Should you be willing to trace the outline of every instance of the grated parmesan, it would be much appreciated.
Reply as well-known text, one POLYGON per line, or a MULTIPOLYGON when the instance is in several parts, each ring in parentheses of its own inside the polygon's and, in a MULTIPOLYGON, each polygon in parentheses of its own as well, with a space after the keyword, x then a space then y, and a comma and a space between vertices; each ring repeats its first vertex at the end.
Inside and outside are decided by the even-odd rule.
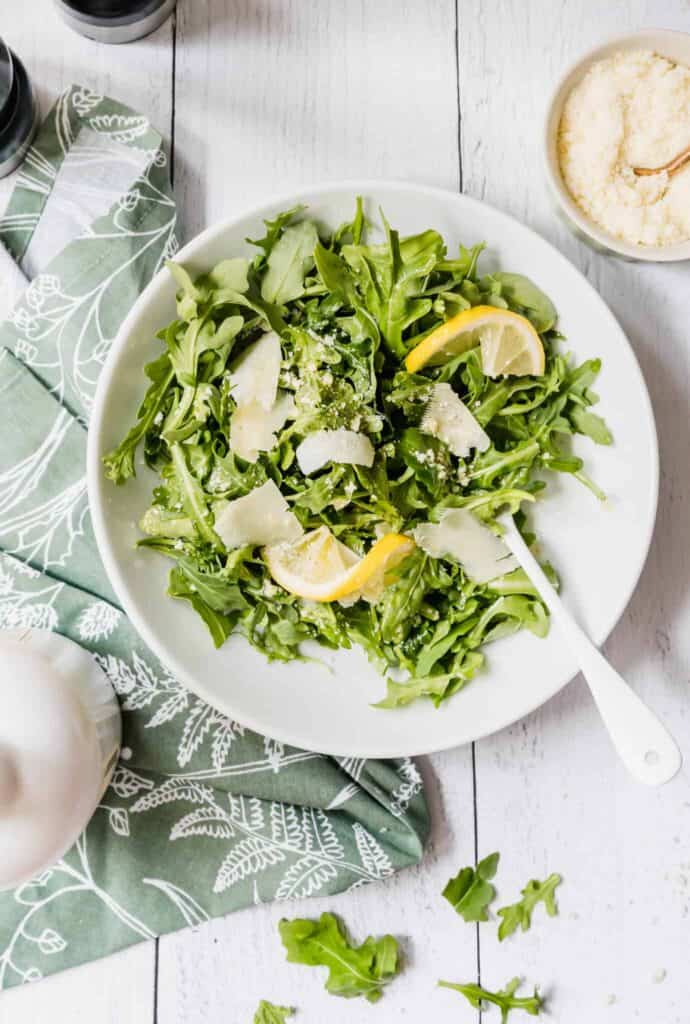
POLYGON ((584 213, 610 234, 632 244, 662 246, 690 240, 690 164, 671 176, 665 172, 649 176, 635 176, 633 167, 659 167, 690 146, 690 70, 650 51, 629 51, 594 63, 580 83, 571 91, 565 103, 559 128, 558 147, 560 168, 565 185, 584 213))

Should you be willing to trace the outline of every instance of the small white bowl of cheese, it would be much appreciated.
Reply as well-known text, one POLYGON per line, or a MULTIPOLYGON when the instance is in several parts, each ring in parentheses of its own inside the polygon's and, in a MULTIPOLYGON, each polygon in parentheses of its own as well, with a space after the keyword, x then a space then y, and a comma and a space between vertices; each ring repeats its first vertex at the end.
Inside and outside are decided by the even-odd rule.
POLYGON ((690 146, 690 34, 665 30, 647 30, 613 40, 594 49, 569 68, 558 83, 546 113, 544 143, 546 174, 553 194, 570 227, 594 247, 633 260, 666 262, 690 259, 690 163, 672 175, 637 176, 632 167, 659 167, 690 146))

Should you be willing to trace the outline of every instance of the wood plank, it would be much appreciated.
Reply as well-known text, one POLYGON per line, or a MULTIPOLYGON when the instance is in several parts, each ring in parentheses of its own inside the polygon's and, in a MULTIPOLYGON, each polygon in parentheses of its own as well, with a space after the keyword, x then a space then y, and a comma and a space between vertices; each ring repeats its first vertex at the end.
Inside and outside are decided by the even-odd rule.
POLYGON ((3 28, 3 39, 16 51, 27 67, 45 114, 60 91, 75 82, 128 104, 147 115, 158 129, 167 137, 171 121, 172 64, 171 55, 172 19, 165 23, 154 34, 133 44, 116 46, 102 44, 86 39, 69 29, 61 20, 51 0, 37 0, 30 4, 13 4, 12 18, 3 28))
POLYGON ((327 909, 342 916, 355 940, 361 941, 367 934, 393 933, 402 943, 406 965, 403 974, 390 987, 376 1011, 377 1019, 392 1021, 405 1014, 410 1021, 421 1021, 428 1015, 439 1024, 457 1024, 459 1008, 449 994, 435 988, 437 978, 454 976, 459 963, 467 964, 472 975, 476 967, 475 929, 463 923, 440 897, 441 890, 460 865, 474 861, 470 751, 466 749, 436 756, 433 770, 427 761, 423 769, 433 803, 434 839, 421 866, 401 873, 386 882, 335 897, 253 907, 194 930, 161 939, 158 993, 159 1024, 240 1024, 251 1019, 260 999, 298 1007, 304 1019, 349 1024, 367 1011, 346 1000, 334 998, 324 991, 325 971, 287 964, 276 927, 280 917, 315 917, 327 909), (438 781, 443 778, 443 796, 438 781))
MULTIPOLYGON (((493 924, 481 929, 482 981, 497 987, 518 973, 541 984, 549 994, 552 1017, 563 1024, 579 1022, 686 1021, 685 939, 687 934, 690 807, 687 773, 658 792, 635 785, 618 765, 584 686, 580 680, 527 720, 477 745, 479 852, 501 851, 499 906, 515 900, 526 880, 559 870, 565 877, 559 918, 548 922, 538 910, 532 931, 498 945, 493 924)), ((569 61, 604 38, 662 21, 666 27, 688 28, 686 3, 666 2, 661 20, 658 5, 631 0, 625 5, 600 5, 593 0, 565 3, 516 5, 506 0, 489 5, 477 1, 458 4, 464 190, 512 213, 547 236, 582 269, 622 321, 642 364, 656 410, 662 456, 662 483, 658 526, 649 561, 637 592, 605 649, 612 661, 663 717, 687 752, 690 736, 686 684, 690 663, 687 581, 690 561, 686 421, 690 360, 685 329, 690 313, 686 268, 630 265, 598 254, 576 241, 554 216, 540 171, 541 115, 552 85, 569 61)))
MULTIPOLYGON (((107 46, 87 40, 69 30, 60 20, 51 0, 36 0, 31 4, 12 4, 12 16, 2 28, 5 39, 25 63, 37 91, 42 111, 46 113, 61 90, 75 82, 123 101, 150 117, 153 124, 167 137, 171 123, 172 95, 172 22, 168 22, 149 38, 128 46, 107 46)), ((33 986, 9 991, 0 997, 0 1024, 33 1024, 37 1021, 59 1020, 61 1024, 71 1024, 87 1020, 92 1024, 149 1024, 153 1019, 155 964, 153 943, 134 947, 117 956, 75 969, 33 986)), ((14 175, 0 181, 0 209, 4 207, 12 187, 14 175)))
POLYGON ((12 989, 0 994, 0 1024, 34 1024, 53 1021, 59 1024, 150 1024, 154 1019, 155 945, 147 942, 102 960, 73 969, 24 987, 12 989))
POLYGON ((306 3, 295 0, 274 0, 269 4, 257 4, 251 0, 211 0, 182 6, 178 16, 176 123, 178 192, 184 210, 186 238, 233 211, 306 183, 362 177, 396 177, 457 189, 457 121, 454 40, 455 17, 451 0, 380 0, 375 4, 357 0, 344 4, 334 0, 306 3))
MULTIPOLYGON (((306 182, 358 176, 408 178, 457 189, 458 181, 454 11, 451 2, 378 2, 323 0, 317 4, 283 0, 260 6, 244 0, 186 5, 180 12, 177 49, 176 188, 183 205, 185 237, 248 204, 306 182)), ((470 749, 440 755, 424 766, 434 803, 434 842, 423 865, 385 883, 332 899, 252 908, 197 930, 165 938, 160 943, 159 1012, 160 1024, 211 1024, 249 1020, 260 998, 298 1005, 305 1019, 350 1022, 361 1010, 323 993, 323 973, 286 964, 275 925, 281 916, 315 916, 326 908, 341 913, 356 938, 389 931, 403 939, 408 966, 375 1013, 383 1020, 397 1019, 403 1011, 416 1022, 431 1010, 439 1024, 458 1020, 455 1001, 434 988, 437 977, 452 973, 459 959, 475 965, 475 936, 440 899, 440 890, 457 867, 473 860, 473 802, 470 749), (441 804, 438 776, 444 779, 441 804)))

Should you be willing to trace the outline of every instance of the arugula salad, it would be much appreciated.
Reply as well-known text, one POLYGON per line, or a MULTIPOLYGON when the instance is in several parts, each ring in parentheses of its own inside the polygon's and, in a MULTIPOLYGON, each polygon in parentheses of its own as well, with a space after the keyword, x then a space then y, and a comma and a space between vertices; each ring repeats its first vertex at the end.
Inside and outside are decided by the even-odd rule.
POLYGON ((479 265, 482 244, 450 254, 441 235, 432 229, 404 238, 384 220, 375 243, 359 198, 351 221, 328 233, 299 207, 270 220, 251 257, 227 259, 194 281, 180 263, 167 264, 177 283, 177 317, 159 332, 162 353, 144 369, 150 383, 134 426, 104 461, 108 478, 121 485, 134 475, 137 449, 159 480, 142 520, 140 544, 172 560, 168 595, 188 602, 205 622, 217 647, 237 630, 270 659, 286 661, 302 657, 305 640, 337 649, 359 644, 387 679, 387 694, 380 707, 397 707, 424 696, 439 704, 463 687, 483 667, 485 645, 524 627, 541 637, 548 631, 548 614, 524 573, 504 547, 493 517, 510 509, 530 544, 523 509, 541 497, 550 473, 570 473, 600 497, 604 497, 567 446, 567 435, 584 434, 600 445, 612 440, 604 421, 592 411, 599 359, 575 365, 563 349, 554 305, 531 280, 513 272, 482 274, 479 265))

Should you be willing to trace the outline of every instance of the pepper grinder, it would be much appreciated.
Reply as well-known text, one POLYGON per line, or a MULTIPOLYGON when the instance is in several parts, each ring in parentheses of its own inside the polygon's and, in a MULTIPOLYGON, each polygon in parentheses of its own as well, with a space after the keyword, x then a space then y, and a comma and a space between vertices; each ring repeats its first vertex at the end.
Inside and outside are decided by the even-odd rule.
POLYGON ((0 178, 4 177, 16 169, 25 157, 37 131, 39 119, 39 108, 26 69, 15 53, 0 38, 0 178))
POLYGON ((94 813, 115 769, 121 738, 121 720, 118 702, 109 680, 90 653, 64 636, 44 630, 0 631, 0 843, 0 891, 10 889, 30 880, 59 860, 74 843, 94 813))
POLYGON ((132 42, 153 32, 168 18, 175 8, 177 0, 55 0, 59 12, 65 22, 73 29, 86 37, 99 42, 117 44, 132 42))

